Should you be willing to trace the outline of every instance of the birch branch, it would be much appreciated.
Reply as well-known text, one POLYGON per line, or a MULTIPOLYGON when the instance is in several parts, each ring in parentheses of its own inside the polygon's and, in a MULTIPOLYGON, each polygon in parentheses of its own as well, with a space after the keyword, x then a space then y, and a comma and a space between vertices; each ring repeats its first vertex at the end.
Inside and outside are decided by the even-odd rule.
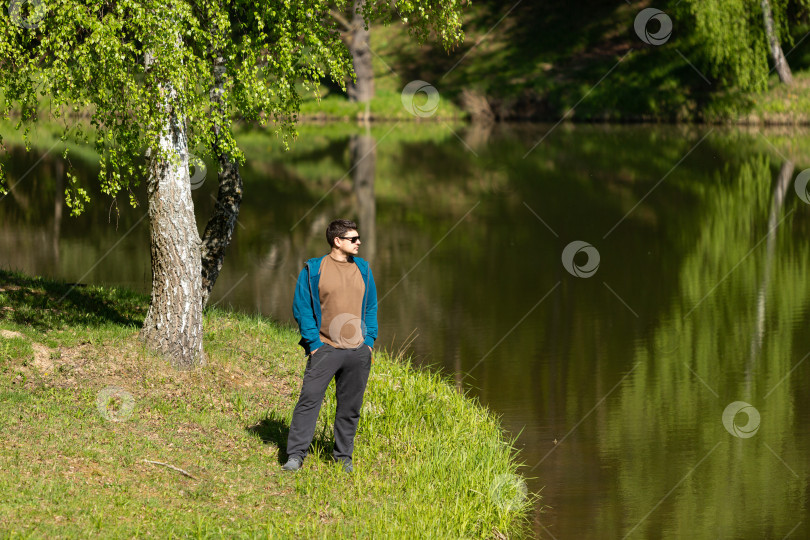
POLYGON ((184 475, 190 478, 197 480, 197 478, 192 475, 184 470, 169 464, 155 461, 148 460, 144 459, 143 461, 149 463, 164 466, 179 472, 184 475))

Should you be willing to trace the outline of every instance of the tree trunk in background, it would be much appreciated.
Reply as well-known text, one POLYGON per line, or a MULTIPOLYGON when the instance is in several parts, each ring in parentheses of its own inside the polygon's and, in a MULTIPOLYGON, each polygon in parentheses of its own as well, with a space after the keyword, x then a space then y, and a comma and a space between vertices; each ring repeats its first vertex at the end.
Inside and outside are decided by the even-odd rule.
MULTIPOLYGON (((200 239, 195 221, 188 167, 188 144, 181 110, 177 110, 177 91, 169 85, 162 85, 166 96, 162 107, 171 114, 158 143, 160 150, 168 152, 169 159, 162 158, 153 147, 150 151, 150 170, 147 182, 148 208, 150 223, 152 282, 151 302, 140 335, 149 348, 170 358, 177 369, 189 369, 204 364, 200 239)), ((147 53, 145 63, 148 70, 152 64, 151 55, 147 53)))
MULTIPOLYGON (((214 151, 217 155, 219 165, 218 176, 219 188, 214 212, 207 224, 203 235, 201 256, 202 268, 202 306, 206 305, 222 267, 225 252, 231 241, 239 213, 242 196, 242 181, 238 165, 232 158, 219 147, 221 126, 215 125, 215 134, 214 151)), ((211 101, 221 112, 225 106, 222 101, 223 79, 226 69, 222 55, 216 55, 214 63, 215 85, 211 92, 211 101)))
POLYGON ((60 255, 59 246, 61 235, 61 224, 65 197, 64 192, 64 162, 60 159, 56 159, 54 163, 55 194, 54 201, 54 221, 53 228, 52 249, 55 267, 59 269, 60 263, 60 255))
POLYGON ((369 102, 374 96, 374 78, 372 66, 372 53, 370 47, 370 31, 365 29, 362 13, 358 13, 364 6, 366 0, 354 0, 353 7, 353 15, 351 21, 351 30, 347 37, 347 44, 353 59, 353 64, 357 79, 357 84, 350 82, 347 87, 347 91, 350 101, 365 103, 369 102))
POLYGON ((374 192, 374 187, 376 171, 376 139, 370 134, 370 130, 367 124, 365 135, 352 135, 350 141, 350 150, 353 169, 353 182, 358 204, 358 225, 362 239, 361 257, 371 261, 376 257, 376 208, 374 192))
POLYGON ((771 54, 778 74, 781 82, 789 86, 792 82, 792 74, 781 47, 779 39, 776 33, 772 12, 769 0, 760 0, 766 33, 771 54))

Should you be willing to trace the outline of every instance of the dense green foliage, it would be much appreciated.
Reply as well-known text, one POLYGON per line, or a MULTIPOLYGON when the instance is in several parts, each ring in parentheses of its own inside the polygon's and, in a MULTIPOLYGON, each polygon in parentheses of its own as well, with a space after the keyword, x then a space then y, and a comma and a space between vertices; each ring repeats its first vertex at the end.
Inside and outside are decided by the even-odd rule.
MULTIPOLYGON (((686 0, 680 8, 676 10, 684 22, 694 21, 693 34, 687 36, 699 44, 699 50, 706 58, 712 73, 725 83, 743 90, 761 91, 767 89, 769 70, 769 53, 760 0, 686 0)), ((790 30, 801 20, 807 21, 808 0, 770 0, 775 26, 775 31, 783 46, 791 47, 795 42, 790 30)))
MULTIPOLYGON (((519 119, 556 119, 566 114, 573 120, 743 120, 751 112, 763 119, 792 120, 775 116, 786 113, 805 122, 810 120, 810 108, 797 100, 808 88, 806 72, 810 64, 810 15, 805 0, 781 0, 771 3, 782 48, 795 76, 793 95, 779 95, 772 106, 762 107, 764 88, 779 92, 776 74, 767 75, 772 66, 767 47, 759 0, 719 2, 684 2, 630 3, 599 0, 554 0, 516 3, 481 0, 465 11, 464 25, 467 42, 448 56, 432 46, 414 46, 397 27, 378 28, 372 35, 379 89, 399 89, 416 77, 436 85, 444 101, 464 102, 462 93, 472 91, 486 97, 496 116, 519 119), (664 44, 646 45, 635 32, 634 22, 640 11, 648 5, 662 10, 672 21, 672 33, 664 44)), ((658 25, 651 21, 648 30, 655 32, 658 25)))

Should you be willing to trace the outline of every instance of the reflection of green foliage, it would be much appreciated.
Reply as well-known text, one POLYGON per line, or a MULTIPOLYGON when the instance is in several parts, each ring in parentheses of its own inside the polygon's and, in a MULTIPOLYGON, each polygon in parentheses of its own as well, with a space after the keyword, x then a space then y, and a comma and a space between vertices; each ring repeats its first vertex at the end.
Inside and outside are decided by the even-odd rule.
MULTIPOLYGON (((408 273, 380 306, 388 325, 385 345, 416 327, 422 334, 413 349, 427 361, 467 374, 462 384, 475 386, 483 400, 502 410, 519 404, 520 414, 508 428, 517 433, 524 423, 549 420, 558 439, 583 418, 637 362, 636 369, 553 454, 556 469, 602 473, 607 493, 595 520, 606 537, 622 537, 720 441, 721 445, 634 532, 634 536, 684 536, 695 531, 715 531, 731 537, 778 536, 750 526, 768 512, 780 528, 791 513, 800 514, 804 489, 763 443, 767 444, 802 477, 808 473, 795 453, 806 444, 788 437, 799 418, 790 400, 800 401, 799 369, 765 400, 765 396, 810 347, 793 326, 808 297, 805 207, 790 189, 779 218, 788 216, 777 231, 767 287, 764 340, 751 353, 758 322, 756 303, 768 267, 765 238, 777 154, 790 155, 800 171, 807 162, 807 134, 715 130, 672 171, 706 131, 687 127, 560 126, 524 159, 525 151, 547 131, 503 125, 472 153, 442 124, 402 125, 385 135, 393 124, 375 125, 370 130, 377 141, 375 186, 380 296, 408 273), (558 261, 561 248, 572 239, 590 240, 601 250, 603 264, 594 280, 568 277, 558 261), (762 429, 749 440, 732 439, 719 420, 726 403, 747 400, 762 412, 762 429), (632 315, 601 282, 609 284, 640 316, 632 315), (633 208, 626 220, 605 240, 603 234, 633 208), (559 239, 530 212, 525 203, 554 229, 559 239), (447 232, 480 200, 480 204, 451 233, 447 232), (728 501, 748 499, 754 510, 728 501), (719 394, 717 398, 693 374, 697 374, 719 394), (560 284, 540 305, 536 304, 559 280, 560 284), (598 448, 599 459, 581 459, 598 448)), ((288 229, 351 168, 349 138, 366 130, 349 124, 299 125, 300 137, 285 154, 268 134, 251 130, 237 135, 249 158, 242 170, 246 188, 235 247, 225 268, 254 271, 258 259, 279 246, 280 257, 293 258, 324 249, 323 235, 311 233, 312 216, 356 211, 350 173, 292 233, 288 229)), ((527 463, 535 463, 551 448, 539 429, 525 432, 527 463)), ((194 192, 198 215, 207 217, 214 181, 194 192)), ((537 487, 553 483, 551 459, 534 471, 537 487)), ((49 193, 31 192, 43 216, 54 205, 49 193)), ((279 291, 287 287, 286 276, 278 273, 279 291)), ((468 128, 452 128, 467 142, 468 128)), ((64 253, 77 253, 75 246, 65 246, 64 253)))
MULTIPOLYGON (((367 103, 353 102, 340 95, 330 95, 318 101, 314 96, 308 94, 301 104, 301 115, 305 117, 318 117, 341 118, 347 121, 358 118, 367 111, 367 103)), ((389 90, 377 88, 374 96, 368 104, 368 111, 377 120, 382 119, 391 120, 398 119, 410 122, 415 120, 414 116, 402 106, 402 89, 389 90)), ((466 114, 454 103, 446 99, 441 101, 435 113, 426 120, 431 121, 463 118, 466 114)), ((417 99, 425 94, 417 94, 417 99)), ((419 105, 420 101, 414 102, 419 105)))
MULTIPOLYGON (((694 537, 754 537, 781 536, 790 531, 805 505, 806 487, 772 452, 784 457, 801 479, 808 473, 805 460, 789 459, 808 443, 796 441, 793 393, 798 381, 789 379, 776 386, 805 352, 796 346, 795 316, 807 306, 810 290, 810 242, 797 243, 789 234, 795 215, 780 209, 779 218, 787 218, 776 231, 772 262, 765 253, 773 174, 770 158, 754 154, 737 169, 728 167, 704 189, 708 215, 680 272, 680 301, 653 335, 650 347, 636 348, 637 365, 620 394, 619 401, 599 431, 604 460, 619 456, 620 507, 628 509, 623 522, 616 523, 611 513, 599 515, 600 523, 620 535, 628 532, 682 479, 684 483, 633 532, 641 538, 662 530, 675 537, 687 532, 694 537), (721 414, 728 403, 738 400, 749 402, 763 414, 760 430, 752 439, 735 439, 722 427, 721 414), (758 321, 757 293, 765 295, 764 321, 758 321), (769 283, 765 283, 766 265, 772 265, 769 283), (765 330, 762 344, 758 340, 760 322, 765 330)), ((798 202, 788 194, 788 207, 798 202)))
MULTIPOLYGON (((324 124, 304 123, 296 127, 297 138, 286 151, 275 137, 270 137, 268 132, 244 126, 237 133, 239 144, 252 154, 250 160, 267 160, 288 159, 295 160, 298 155, 308 155, 322 150, 329 145, 347 139, 353 135, 368 134, 376 138, 380 148, 390 147, 391 143, 414 142, 438 142, 452 137, 452 133, 442 123, 428 122, 419 124, 407 122, 397 122, 375 123, 367 128, 354 123, 344 122, 332 122, 324 124)), ((456 129, 461 129, 464 125, 450 124, 456 129)))
MULTIPOLYGON (((27 149, 34 149, 44 151, 50 150, 53 156, 63 155, 67 149, 72 157, 84 162, 97 164, 99 155, 92 146, 70 141, 60 141, 61 127, 55 123, 40 123, 30 126, 28 140, 24 139, 22 133, 14 128, 14 124, 8 120, 0 118, 0 133, 2 133, 2 142, 11 147, 25 145, 27 149)), ((93 127, 86 123, 82 129, 92 137, 94 133, 93 127)), ((10 176, 9 181, 13 181, 14 176, 10 176)))
POLYGON ((427 186, 448 190, 457 190, 456 178, 446 178, 438 182, 424 173, 428 170, 435 171, 442 166, 429 156, 414 155, 411 166, 402 163, 404 154, 408 156, 411 148, 428 150, 439 146, 442 152, 453 152, 453 159, 443 155, 443 162, 452 168, 467 160, 463 145, 453 136, 453 130, 463 130, 461 126, 452 126, 440 123, 415 124, 403 122, 376 124, 368 130, 351 124, 303 125, 298 127, 299 137, 286 152, 264 133, 247 130, 237 135, 241 146, 251 155, 250 167, 259 168, 265 167, 265 176, 261 178, 244 173, 247 191, 258 181, 265 182, 272 170, 278 176, 295 178, 304 190, 312 192, 315 201, 342 178, 346 185, 351 185, 353 167, 349 147, 351 136, 369 134, 376 140, 372 158, 376 159, 375 193, 379 200, 395 198, 400 203, 407 202, 408 191, 421 191, 427 186))

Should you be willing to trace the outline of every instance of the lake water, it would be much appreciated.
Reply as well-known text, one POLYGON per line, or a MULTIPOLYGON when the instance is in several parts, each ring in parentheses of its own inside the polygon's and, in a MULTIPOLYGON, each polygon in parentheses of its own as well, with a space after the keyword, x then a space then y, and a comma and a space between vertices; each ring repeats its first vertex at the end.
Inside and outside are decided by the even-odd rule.
MULTIPOLYGON (((336 216, 356 219, 363 241, 360 254, 372 262, 380 299, 380 346, 406 349, 419 363, 440 370, 498 414, 514 438, 530 489, 544 496, 534 516, 534 531, 542 538, 808 538, 808 513, 810 356, 810 207, 801 172, 810 165, 810 137, 807 132, 658 126, 519 125, 493 128, 399 123, 373 127, 301 125, 299 138, 285 154, 275 138, 252 131, 238 137, 246 152, 245 193, 237 230, 210 302, 291 322, 292 287, 305 258, 326 254, 325 227, 336 216)), ((151 278, 144 187, 132 189, 142 206, 134 210, 119 196, 118 209, 93 186, 98 169, 91 154, 72 154, 73 165, 96 201, 81 218, 72 218, 60 198, 65 182, 53 140, 41 134, 34 152, 11 146, 8 182, 15 187, 0 203, 0 266, 83 283, 116 284, 148 292, 151 278)), ((214 204, 216 173, 211 169, 193 196, 201 230, 214 204)))

